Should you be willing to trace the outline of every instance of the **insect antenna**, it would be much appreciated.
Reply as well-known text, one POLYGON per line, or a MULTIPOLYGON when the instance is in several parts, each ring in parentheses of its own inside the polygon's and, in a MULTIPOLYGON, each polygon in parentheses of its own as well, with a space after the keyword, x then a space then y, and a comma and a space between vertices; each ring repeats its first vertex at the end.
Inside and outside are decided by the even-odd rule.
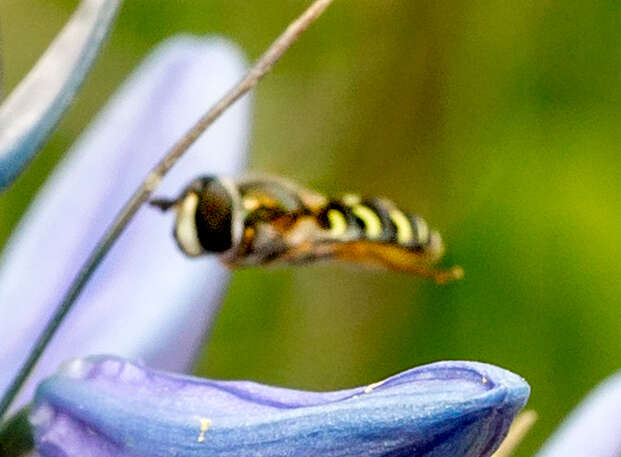
POLYGON ((177 203, 177 200, 171 200, 164 198, 156 198, 149 201, 150 205, 158 208, 162 211, 166 211, 172 207, 177 203))

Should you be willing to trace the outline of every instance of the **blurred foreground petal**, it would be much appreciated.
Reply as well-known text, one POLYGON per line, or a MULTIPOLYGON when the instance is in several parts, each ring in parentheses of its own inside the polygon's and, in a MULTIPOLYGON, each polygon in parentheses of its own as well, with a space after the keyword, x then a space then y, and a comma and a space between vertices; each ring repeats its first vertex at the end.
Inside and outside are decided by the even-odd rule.
MULTIPOLYGON (((28 350, 64 294, 76 272, 114 217, 148 171, 203 112, 240 78, 246 65, 236 48, 223 40, 182 37, 165 43, 136 71, 74 147, 40 193, 11 240, 0 264, 0 393, 4 391, 26 356, 28 350)), ((30 401, 37 382, 53 373, 64 359, 102 352, 143 359, 155 367, 171 370, 187 369, 202 341, 205 330, 217 308, 228 279, 228 272, 213 258, 188 259, 180 252, 172 238, 172 218, 145 205, 137 214, 97 271, 37 366, 15 407, 30 401)), ((244 166, 249 128, 249 101, 247 97, 225 113, 209 131, 201 137, 163 181, 159 189, 165 195, 175 194, 195 175, 203 173, 236 173, 244 166)))
POLYGON ((436 457, 489 456, 502 441, 513 419, 529 397, 529 386, 523 379, 505 370, 485 364, 470 362, 441 362, 413 369, 369 386, 349 390, 323 393, 298 391, 239 381, 213 381, 159 372, 116 358, 104 356, 70 362, 60 373, 40 384, 31 416, 38 451, 44 457, 67 457, 88 455, 92 457, 215 456, 269 457, 274 456, 417 456, 436 457))
POLYGON ((33 157, 59 121, 79 88, 92 65, 114 21, 121 0, 83 0, 71 18, 30 72, 0 106, 0 191, 8 187, 33 157))
POLYGON ((586 398, 570 415, 536 455, 536 457, 621 457, 621 373, 618 373, 605 381, 593 390, 586 398))

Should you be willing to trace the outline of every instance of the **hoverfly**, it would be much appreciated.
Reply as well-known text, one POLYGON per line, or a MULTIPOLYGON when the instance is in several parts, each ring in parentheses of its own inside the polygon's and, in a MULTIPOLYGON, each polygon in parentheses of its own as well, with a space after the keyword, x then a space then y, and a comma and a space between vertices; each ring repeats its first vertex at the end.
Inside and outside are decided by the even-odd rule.
POLYGON ((154 199, 150 203, 164 211, 173 208, 176 212, 174 236, 181 250, 190 257, 217 253, 223 263, 233 268, 257 265, 284 264, 305 264, 323 260, 338 260, 415 274, 442 283, 461 278, 464 270, 457 266, 444 270, 432 267, 444 255, 444 245, 438 232, 431 230, 421 217, 404 212, 389 200, 381 198, 365 198, 352 194, 333 199, 278 177, 250 175, 238 179, 216 176, 202 176, 191 182, 176 199, 154 199))

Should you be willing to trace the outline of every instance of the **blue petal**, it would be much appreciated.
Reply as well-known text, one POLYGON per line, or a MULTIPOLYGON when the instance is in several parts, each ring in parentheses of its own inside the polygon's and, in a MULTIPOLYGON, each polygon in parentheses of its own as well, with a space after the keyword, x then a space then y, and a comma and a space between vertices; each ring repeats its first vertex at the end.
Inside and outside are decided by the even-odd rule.
POLYGON ((305 392, 266 386, 249 382, 222 382, 157 372, 133 363, 110 357, 97 357, 68 363, 62 371, 40 385, 31 421, 34 427, 38 451, 43 457, 100 456, 113 457, 170 456, 183 457, 206 456, 216 457, 231 456, 265 457, 280 456, 417 456, 434 457, 489 456, 503 439, 512 420, 525 403, 529 394, 528 384, 518 376, 497 367, 473 362, 441 362, 413 369, 366 387, 327 393, 305 392))
POLYGON ((621 372, 606 380, 587 396, 587 397, 565 421, 558 430, 546 443, 538 453, 536 457, 619 457, 621 453, 621 372))
POLYGON ((75 13, 38 62, 0 107, 0 191, 8 187, 32 158, 48 137, 69 105, 92 65, 114 21, 121 0, 83 0, 75 13))
MULTIPOLYGON (((82 263, 113 218, 150 169, 201 114, 242 76, 246 66, 238 50, 224 40, 181 37, 166 43, 144 63, 121 89, 71 151, 41 192, 8 245, 0 264, 0 393, 6 387, 82 263)), ((38 365, 18 404, 29 401, 39 380, 50 375, 63 360, 102 352, 143 359, 153 366, 170 370, 183 370, 189 367, 203 339, 205 329, 216 311, 228 281, 228 271, 213 258, 188 259, 178 249, 172 237, 173 214, 164 214, 145 205, 138 213, 97 271, 38 365)), ((195 175, 203 173, 236 173, 244 167, 249 131, 249 99, 245 99, 228 111, 188 152, 163 181, 158 191, 165 195, 176 195, 195 175)))

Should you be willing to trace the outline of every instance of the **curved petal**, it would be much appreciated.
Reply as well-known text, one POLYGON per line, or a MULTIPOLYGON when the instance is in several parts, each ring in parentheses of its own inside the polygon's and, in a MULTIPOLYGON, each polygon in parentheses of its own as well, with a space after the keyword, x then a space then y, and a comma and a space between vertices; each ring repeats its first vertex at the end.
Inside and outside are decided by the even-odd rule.
POLYGON ((0 191, 9 186, 35 154, 50 134, 68 107, 91 67, 113 23, 121 0, 83 0, 71 18, 30 72, 4 102, 0 107, 0 191))
POLYGON ((116 358, 97 357, 68 363, 62 371, 40 385, 31 417, 38 451, 44 457, 66 457, 87 455, 101 457, 178 456, 246 456, 253 457, 288 456, 421 456, 432 457, 489 456, 503 439, 512 420, 525 403, 529 394, 528 384, 516 375, 494 366, 471 362, 441 362, 413 369, 366 387, 327 393, 307 392, 271 387, 249 382, 212 381, 154 371, 139 365, 116 358))
MULTIPOLYGON (((238 51, 224 40, 183 37, 167 42, 147 60, 128 81, 75 146, 42 190, 10 242, 0 267, 0 393, 4 390, 39 333, 82 263, 113 218, 149 170, 190 125, 242 75, 245 64, 238 51)), ((99 268, 42 358, 18 404, 30 398, 37 382, 54 371, 62 359, 104 352, 144 359, 154 366, 171 370, 185 370, 191 362, 228 281, 228 272, 213 258, 189 259, 180 252, 172 237, 172 217, 146 206, 140 210, 99 268)), ((159 191, 169 195, 175 194, 196 175, 202 173, 233 173, 243 168, 249 130, 249 99, 245 99, 228 111, 191 149, 163 181, 159 191)))
POLYGON ((621 453, 621 372, 611 377, 595 388, 567 419, 536 455, 538 457, 619 457, 621 453))

